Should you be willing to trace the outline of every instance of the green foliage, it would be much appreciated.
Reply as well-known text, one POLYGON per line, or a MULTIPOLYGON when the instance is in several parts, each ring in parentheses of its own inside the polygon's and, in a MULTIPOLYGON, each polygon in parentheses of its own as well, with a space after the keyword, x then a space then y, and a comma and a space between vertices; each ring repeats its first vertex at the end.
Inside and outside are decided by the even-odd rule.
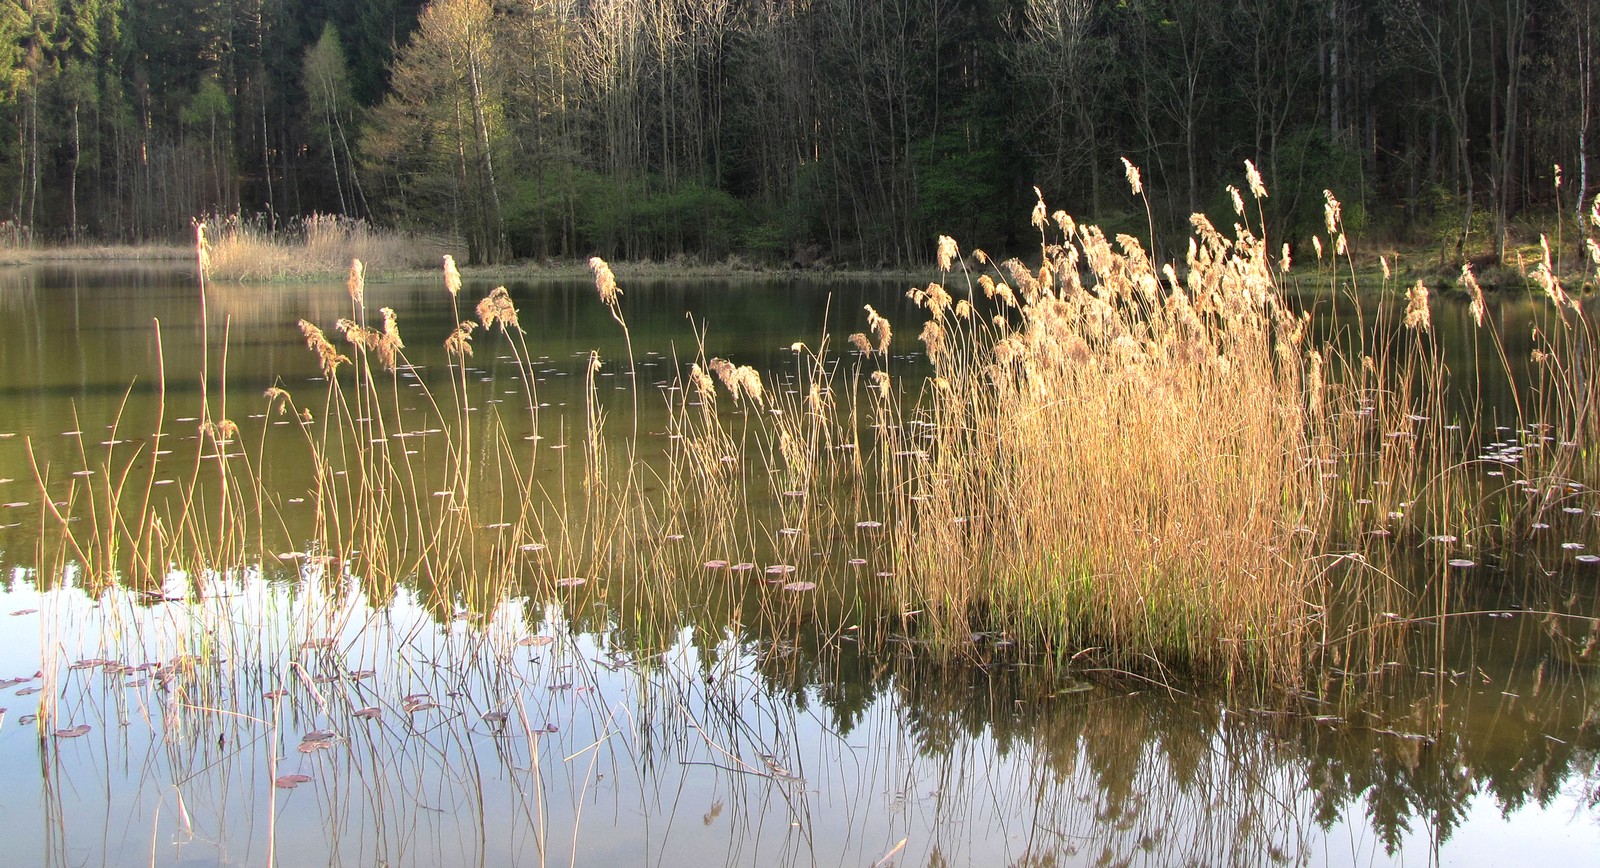
POLYGON ((180 117, 185 125, 200 128, 215 126, 220 119, 225 120, 231 118, 231 100, 216 78, 206 78, 201 83, 199 88, 181 112, 180 117))
POLYGON ((1396 221, 1414 220, 1425 237, 1465 214, 1465 199, 1445 210, 1418 190, 1474 191, 1473 206, 1513 224, 1521 213, 1549 213, 1549 165, 1561 162, 1575 181, 1577 143, 1600 141, 1589 96, 1600 87, 1600 30, 1563 27, 1575 0, 1531 0, 1513 7, 1475 2, 1440 10, 1369 0, 1308 4, 1277 0, 1136 0, 1103 4, 1081 0, 817 0, 807 3, 549 3, 530 0, 35 0, 0 3, 0 166, 0 215, 58 234, 66 217, 49 206, 80 186, 88 225, 121 237, 186 234, 193 214, 241 208, 275 212, 343 207, 404 223, 459 230, 482 256, 604 248, 622 256, 720 255, 734 249, 776 262, 808 250, 834 261, 895 265, 926 261, 928 237, 940 232, 1003 256, 1032 250, 1012 218, 1031 205, 1031 186, 1077 217, 1150 204, 1146 225, 1177 225, 1211 193, 1250 157, 1269 174, 1268 231, 1300 239, 1319 228, 1323 188, 1342 198, 1347 226, 1360 230, 1373 201, 1396 221), (1120 174, 1119 156, 1141 164, 1147 197, 1133 203, 1120 174), (1502 39, 1513 23, 1523 36, 1509 57, 1502 39), (214 177, 194 176, 201 150, 214 177))
POLYGON ((311 124, 320 131, 329 126, 335 115, 341 115, 353 107, 347 63, 337 28, 330 22, 325 25, 317 43, 307 50, 302 63, 302 84, 306 93, 311 124))
POLYGON ((645 250, 664 256, 688 254, 718 259, 731 251, 737 229, 745 218, 746 208, 731 195, 701 182, 691 180, 669 187, 644 198, 636 208, 635 229, 645 250))
MULTIPOLYGON (((1463 219, 1467 212, 1467 203, 1463 196, 1439 184, 1429 184, 1418 195, 1415 228, 1427 241, 1443 250, 1454 250, 1462 235, 1463 219)), ((1468 236, 1464 253, 1472 255, 1476 248, 1493 244, 1493 212, 1478 201, 1473 209, 1467 230, 1468 236)))
POLYGON ((6 2, 0 4, 0 103, 8 102, 15 99, 25 73, 23 62, 25 54, 24 39, 30 24, 29 18, 18 3, 6 2))
POLYGON ((736 233, 736 245, 740 253, 759 262, 783 266, 794 264, 809 266, 824 253, 821 243, 826 237, 826 190, 823 183, 822 167, 812 162, 798 168, 788 193, 780 203, 763 208, 751 207, 749 219, 736 233))
POLYGON ((1016 222, 1015 215, 1020 210, 1006 206, 1015 198, 1007 193, 1011 173, 999 144, 1002 140, 999 130, 983 125, 968 125, 923 140, 912 150, 917 183, 919 224, 931 233, 954 236, 963 246, 993 247, 1016 222))
POLYGON ((620 183, 604 174, 566 164, 547 169, 535 177, 519 180, 507 207, 507 229, 517 255, 546 255, 562 235, 563 224, 571 219, 572 249, 565 251, 570 256, 625 254, 637 258, 666 258, 684 255, 720 258, 741 245, 749 209, 730 194, 695 180, 670 186, 656 176, 620 183))
POLYGON ((1367 227, 1366 192, 1359 153, 1330 138, 1325 127, 1311 127, 1286 137, 1277 155, 1277 177, 1269 180, 1271 213, 1283 224, 1279 232, 1288 238, 1305 239, 1316 234, 1325 234, 1324 190, 1332 191, 1341 204, 1343 222, 1349 234, 1359 234, 1367 227))

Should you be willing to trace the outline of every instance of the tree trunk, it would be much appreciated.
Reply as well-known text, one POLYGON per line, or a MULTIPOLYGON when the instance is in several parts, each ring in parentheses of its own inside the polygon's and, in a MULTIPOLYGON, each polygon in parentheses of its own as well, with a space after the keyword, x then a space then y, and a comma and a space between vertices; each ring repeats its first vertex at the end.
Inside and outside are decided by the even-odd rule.
POLYGON ((69 230, 70 238, 76 243, 79 239, 79 228, 77 194, 77 184, 81 158, 80 119, 79 115, 80 109, 79 104, 75 101, 71 109, 72 121, 73 155, 72 167, 69 182, 69 197, 70 221, 69 230))

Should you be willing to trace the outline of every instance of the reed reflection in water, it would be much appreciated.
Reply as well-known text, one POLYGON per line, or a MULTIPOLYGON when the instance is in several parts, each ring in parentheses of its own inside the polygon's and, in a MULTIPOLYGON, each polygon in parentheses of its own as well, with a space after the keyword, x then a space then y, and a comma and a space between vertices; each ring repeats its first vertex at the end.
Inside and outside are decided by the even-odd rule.
POLYGON ((975 636, 976 665, 937 665, 902 638, 876 649, 804 623, 778 638, 690 623, 663 647, 629 642, 616 616, 581 596, 506 599, 488 615, 435 612, 404 590, 379 609, 331 565, 308 560, 291 582, 250 575, 205 578, 195 601, 161 600, 112 588, 93 601, 72 587, 37 593, 20 586, 0 597, 11 638, 36 626, 50 658, 8 640, 0 673, 41 673, 6 688, 13 721, 51 702, 55 730, 9 724, 0 738, 0 771, 10 784, 0 827, 20 864, 262 863, 293 864, 871 864, 892 851, 897 864, 1345 864, 1478 855, 1486 837, 1522 856, 1550 847, 1558 860, 1593 845, 1599 735, 1592 675, 1494 650, 1537 623, 1495 619, 1495 630, 1451 649, 1452 669, 1397 673, 1388 708, 1360 720, 1246 707, 1219 698, 1043 678, 995 637, 975 636))

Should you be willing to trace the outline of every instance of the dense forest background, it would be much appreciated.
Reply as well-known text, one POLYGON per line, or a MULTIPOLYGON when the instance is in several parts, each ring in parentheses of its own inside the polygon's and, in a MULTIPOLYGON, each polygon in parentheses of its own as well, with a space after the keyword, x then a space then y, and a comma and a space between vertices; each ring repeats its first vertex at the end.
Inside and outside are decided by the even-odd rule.
POLYGON ((458 235, 476 261, 600 254, 623 259, 738 256, 770 262, 892 264, 926 259, 936 232, 997 252, 1024 244, 1036 184, 1053 207, 1130 229, 1146 226, 1145 207, 1123 183, 1121 156, 1141 166, 1157 223, 1176 223, 1194 209, 1229 214, 1226 183, 1242 184, 1244 159, 1260 165, 1270 192, 1268 219, 1281 238, 1307 237, 1320 222, 1323 188, 1339 193, 1350 225, 1440 247, 1442 257, 1495 249, 1525 221, 1576 213, 1600 186, 1588 157, 1600 128, 1600 17, 1595 0, 432 0, 0 0, 0 218, 15 241, 136 241, 183 238, 196 215, 230 215, 278 228, 314 212, 458 235))

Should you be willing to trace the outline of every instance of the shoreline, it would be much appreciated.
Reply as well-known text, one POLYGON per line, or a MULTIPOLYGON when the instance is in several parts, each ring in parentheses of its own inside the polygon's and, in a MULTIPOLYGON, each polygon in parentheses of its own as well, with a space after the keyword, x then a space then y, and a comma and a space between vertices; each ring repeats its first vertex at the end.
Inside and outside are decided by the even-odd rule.
MULTIPOLYGON (((940 276, 933 261, 924 269, 907 268, 819 267, 809 268, 767 267, 740 260, 711 263, 644 261, 608 263, 621 280, 713 279, 728 280, 908 280, 919 286, 940 276)), ((0 249, 0 267, 21 268, 52 265, 115 265, 120 264, 193 265, 195 253, 191 246, 154 244, 138 245, 89 244, 0 249)), ((459 269, 466 280, 531 282, 592 279, 586 260, 522 261, 517 263, 467 266, 459 269)), ((1421 279, 1434 291, 1448 294, 1460 290, 1459 279, 1427 260, 1432 256, 1429 247, 1404 252, 1390 247, 1384 251, 1395 270, 1387 285, 1400 286, 1421 279)), ((344 266, 337 268, 312 267, 300 272, 261 276, 212 273, 211 281, 220 284, 251 285, 288 285, 345 281, 348 271, 344 266)), ((403 266, 390 268, 370 265, 365 278, 370 284, 422 281, 441 276, 442 267, 403 266)), ((1361 285, 1382 284, 1378 252, 1356 254, 1352 262, 1341 266, 1340 279, 1355 276, 1361 285)), ((1507 280, 1514 267, 1505 265, 1496 276, 1480 275, 1485 289, 1500 295, 1539 291, 1530 278, 1507 280)), ((1566 268, 1560 278, 1570 291, 1582 297, 1593 292, 1595 275, 1587 270, 1566 268)), ((1323 266, 1298 264, 1294 270, 1304 277, 1323 266)), ((952 282, 960 276, 954 271, 946 280, 952 282)))
MULTIPOLYGON (((786 268, 766 267, 743 262, 692 263, 646 261, 609 263, 618 277, 626 279, 713 278, 717 279, 760 278, 794 279, 799 278, 860 280, 889 279, 925 280, 927 271, 907 268, 786 268)), ((58 247, 0 249, 0 267, 22 268, 31 266, 73 264, 164 263, 193 265, 195 254, 192 247, 172 245, 87 245, 58 247)), ((528 260, 517 263, 460 267, 463 277, 470 280, 531 281, 593 279, 586 260, 536 262, 528 260)), ((345 281, 348 265, 337 268, 312 267, 300 272, 263 276, 248 276, 213 273, 211 279, 214 283, 284 285, 345 281)), ((370 283, 419 281, 442 276, 442 265, 429 268, 410 266, 391 268, 369 265, 365 280, 370 283)))
POLYGON ((125 262, 171 262, 194 258, 193 248, 188 246, 155 244, 132 245, 102 244, 12 248, 0 249, 0 266, 19 267, 42 264, 100 262, 110 263, 125 262))

